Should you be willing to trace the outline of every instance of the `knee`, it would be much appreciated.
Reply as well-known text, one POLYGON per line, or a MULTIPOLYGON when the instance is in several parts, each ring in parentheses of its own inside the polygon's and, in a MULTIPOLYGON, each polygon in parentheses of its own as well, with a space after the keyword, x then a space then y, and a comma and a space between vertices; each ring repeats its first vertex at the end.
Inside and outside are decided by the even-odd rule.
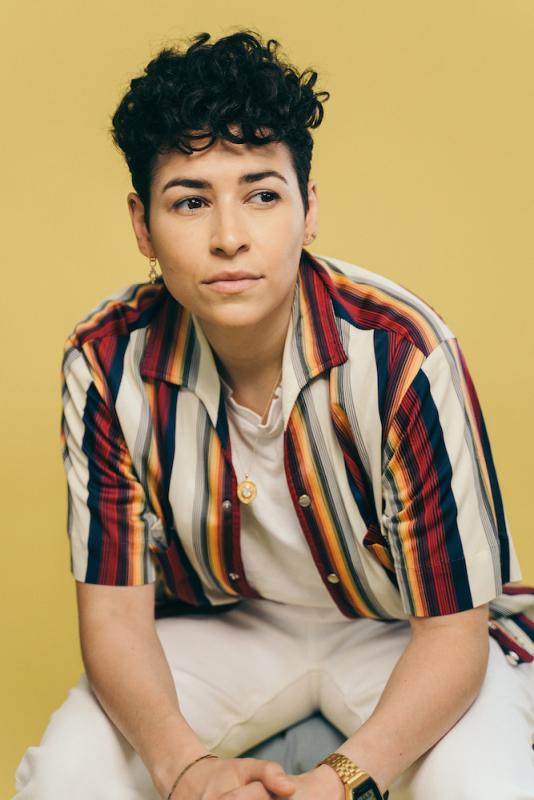
MULTIPOLYGON (((432 800, 450 800, 454 798, 458 800, 474 800, 478 798, 488 800, 528 800, 532 797, 532 784, 520 786, 511 776, 501 776, 497 781, 493 781, 482 773, 477 780, 469 781, 461 781, 433 782, 431 792, 426 786, 417 793, 408 795, 415 800, 420 797, 432 797, 432 800)), ((392 793, 391 800, 396 800, 396 796, 392 793)))
POLYGON ((51 800, 63 797, 74 797, 78 795, 80 780, 83 784, 83 774, 75 760, 70 759, 68 751, 60 755, 52 749, 42 746, 32 746, 27 749, 17 768, 15 778, 16 794, 14 800, 51 800))
POLYGON ((62 748, 44 745, 28 748, 16 771, 16 794, 13 800, 59 800, 65 798, 76 798, 80 800, 101 800, 112 797, 116 800, 159 800, 159 795, 149 773, 138 755, 127 744, 103 749, 86 740, 81 748, 65 741, 62 748))
POLYGON ((469 763, 469 754, 465 758, 452 760, 443 768, 439 765, 426 764, 406 774, 402 783, 404 791, 395 792, 393 786, 390 795, 390 800, 422 800, 430 797, 434 800, 473 800, 480 798, 486 800, 529 800, 532 796, 532 788, 534 784, 534 758, 529 768, 528 764, 517 764, 518 768, 514 771, 510 764, 494 762, 489 757, 485 762, 469 763))
POLYGON ((82 678, 76 687, 70 689, 67 700, 52 714, 39 746, 32 746, 27 749, 16 771, 15 782, 17 793, 14 800, 56 800, 69 797, 84 798, 108 797, 103 784, 119 783, 128 772, 134 751, 109 719, 90 690, 86 680, 82 678))

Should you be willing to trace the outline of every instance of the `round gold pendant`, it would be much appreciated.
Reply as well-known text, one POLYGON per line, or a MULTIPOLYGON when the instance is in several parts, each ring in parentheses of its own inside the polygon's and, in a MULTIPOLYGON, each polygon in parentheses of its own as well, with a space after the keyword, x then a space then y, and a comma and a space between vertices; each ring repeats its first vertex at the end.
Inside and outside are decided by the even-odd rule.
POLYGON ((257 492, 256 485, 252 481, 245 479, 238 484, 237 490, 237 494, 240 501, 245 504, 248 504, 252 502, 256 496, 257 492))

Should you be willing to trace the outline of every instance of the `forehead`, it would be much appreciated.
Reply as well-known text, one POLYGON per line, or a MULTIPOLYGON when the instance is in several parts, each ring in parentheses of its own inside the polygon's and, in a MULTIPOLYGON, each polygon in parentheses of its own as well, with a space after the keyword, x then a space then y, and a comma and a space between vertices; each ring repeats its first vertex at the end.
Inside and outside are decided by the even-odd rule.
MULTIPOLYGON (((192 176, 214 181, 219 177, 226 180, 239 177, 244 172, 261 171, 269 169, 275 169, 284 175, 288 181, 295 175, 289 148, 285 142, 273 142, 263 145, 253 145, 248 143, 238 144, 222 139, 218 139, 209 148, 189 154, 176 150, 157 155, 152 169, 152 184, 155 189, 164 184, 174 173, 186 176, 192 176)), ((208 138, 194 140, 193 147, 203 147, 209 142, 208 138)))

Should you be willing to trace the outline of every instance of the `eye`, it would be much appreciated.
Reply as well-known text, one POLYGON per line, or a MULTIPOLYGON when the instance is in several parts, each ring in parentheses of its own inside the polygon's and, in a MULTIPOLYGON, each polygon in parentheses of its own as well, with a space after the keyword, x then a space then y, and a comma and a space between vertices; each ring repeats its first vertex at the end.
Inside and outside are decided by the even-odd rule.
MULTIPOLYGON (((181 207, 183 203, 204 202, 203 198, 199 197, 189 197, 182 200, 178 201, 173 204, 173 208, 177 209, 181 207)), ((191 208, 185 209, 189 211, 194 211, 199 207, 197 206, 195 208, 191 208)))
MULTIPOLYGON (((201 204, 205 203, 204 198, 197 196, 193 196, 175 202, 172 207, 175 209, 179 209, 183 207, 186 212, 191 213, 202 207, 201 205, 192 206, 184 206, 184 204, 190 204, 197 203, 201 204)), ((261 205, 270 205, 280 198, 280 195, 274 191, 262 190, 253 195, 251 199, 258 197, 267 198, 266 202, 258 203, 261 205)))
POLYGON ((275 192, 266 190, 263 190, 253 195, 253 197, 266 196, 268 197, 268 200, 268 202, 264 203, 260 204, 267 205, 273 202, 273 200, 269 198, 269 197, 272 198, 279 199, 280 196, 275 192))

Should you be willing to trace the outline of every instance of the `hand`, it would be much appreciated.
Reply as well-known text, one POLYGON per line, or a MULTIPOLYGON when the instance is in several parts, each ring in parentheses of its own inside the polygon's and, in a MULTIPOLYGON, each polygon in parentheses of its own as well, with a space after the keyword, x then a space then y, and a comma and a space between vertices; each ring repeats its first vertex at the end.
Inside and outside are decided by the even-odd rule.
MULTIPOLYGON (((297 775, 289 775, 297 790, 291 796, 291 800, 344 800, 345 796, 345 790, 342 781, 333 769, 327 765, 322 765, 307 772, 297 775)), ((279 796, 275 794, 275 800, 279 800, 279 796)))
POLYGON ((285 798, 291 796, 295 789, 294 778, 286 774, 282 766, 276 762, 251 758, 221 759, 205 759, 192 766, 180 780, 170 800, 243 800, 270 800, 274 797, 285 798))

